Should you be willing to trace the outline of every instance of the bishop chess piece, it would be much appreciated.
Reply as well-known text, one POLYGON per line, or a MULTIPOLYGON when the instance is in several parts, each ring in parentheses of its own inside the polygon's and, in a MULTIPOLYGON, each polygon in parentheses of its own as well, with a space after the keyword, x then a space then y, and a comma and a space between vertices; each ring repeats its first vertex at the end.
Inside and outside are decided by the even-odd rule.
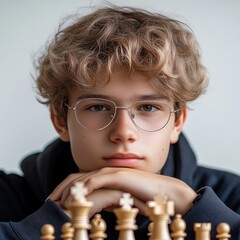
POLYGON ((106 228, 106 224, 104 220, 102 219, 100 214, 96 214, 92 220, 91 223, 91 232, 89 236, 90 239, 95 240, 103 240, 108 236, 105 233, 106 228))
POLYGON ((183 220, 181 215, 180 214, 176 214, 174 219, 171 224, 171 236, 173 240, 184 240, 184 239, 186 236, 187 235, 185 231, 186 229, 186 224, 184 220, 183 220))

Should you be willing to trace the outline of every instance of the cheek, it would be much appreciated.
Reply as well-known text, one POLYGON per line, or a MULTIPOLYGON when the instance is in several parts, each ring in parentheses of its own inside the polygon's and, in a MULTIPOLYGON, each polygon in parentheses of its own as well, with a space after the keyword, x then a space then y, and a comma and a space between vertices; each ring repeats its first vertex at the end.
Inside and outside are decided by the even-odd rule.
POLYGON ((152 146, 148 148, 148 154, 150 157, 150 164, 152 167, 151 171, 156 172, 156 173, 160 171, 165 164, 166 161, 168 156, 170 144, 170 133, 168 132, 161 131, 156 134, 151 136, 148 140, 148 142, 147 146, 152 146))
POLYGON ((100 134, 98 133, 92 132, 78 128, 77 131, 75 128, 75 131, 70 134, 70 140, 72 155, 74 160, 78 167, 81 171, 86 172, 92 171, 97 169, 100 167, 99 162, 100 153, 101 153, 103 148, 102 144, 103 140, 100 134))

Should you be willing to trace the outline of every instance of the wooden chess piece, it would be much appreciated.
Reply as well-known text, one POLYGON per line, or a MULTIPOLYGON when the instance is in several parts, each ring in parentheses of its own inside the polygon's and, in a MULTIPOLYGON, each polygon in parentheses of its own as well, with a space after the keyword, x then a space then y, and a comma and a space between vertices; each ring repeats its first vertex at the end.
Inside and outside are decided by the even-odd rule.
POLYGON ((151 237, 153 229, 153 222, 150 222, 148 226, 148 234, 147 234, 149 238, 151 237))
POLYGON ((149 216, 153 223, 153 227, 152 232, 150 238, 150 240, 171 240, 170 233, 169 234, 168 224, 170 219, 171 218, 169 217, 174 215, 174 202, 172 201, 168 201, 166 196, 162 194, 161 194, 154 196, 154 201, 151 201, 147 202, 147 212, 149 216))
POLYGON ((115 229, 119 231, 119 235, 118 240, 135 240, 134 234, 133 231, 137 229, 137 225, 135 223, 135 219, 138 212, 138 208, 132 208, 133 204, 133 199, 129 193, 124 193, 121 198, 120 201, 120 208, 114 209, 114 212, 117 218, 117 224, 115 228, 115 229))
POLYGON ((50 224, 44 224, 41 229, 41 235, 40 240, 51 240, 55 239, 54 235, 55 231, 54 227, 50 224))
POLYGON ((68 223, 63 224, 62 229, 61 239, 64 240, 72 240, 74 235, 74 230, 71 223, 70 222, 66 222, 68 223))
POLYGON ((104 220, 102 219, 100 214, 96 214, 92 220, 91 223, 91 232, 89 236, 90 239, 95 240, 103 240, 108 236, 105 234, 106 228, 106 224, 104 220))
POLYGON ((71 213, 71 219, 72 225, 74 229, 74 235, 73 240, 89 240, 88 235, 88 230, 92 227, 89 223, 89 212, 93 204, 93 203, 89 201, 88 202, 86 198, 87 190, 82 182, 77 182, 71 189, 71 193, 73 197, 73 201, 71 203, 68 207, 71 213))
POLYGON ((220 240, 227 240, 232 236, 228 233, 230 233, 230 228, 229 224, 223 222, 223 223, 218 224, 217 229, 216 227, 217 235, 216 233, 216 238, 220 240))
POLYGON ((195 236, 195 240, 211 240, 210 235, 211 227, 211 223, 195 223, 194 226, 195 236))
POLYGON ((172 230, 171 236, 173 239, 174 240, 184 240, 184 239, 186 236, 187 235, 185 231, 186 229, 186 224, 184 220, 183 220, 181 215, 180 214, 176 214, 174 219, 171 225, 171 232, 172 230))

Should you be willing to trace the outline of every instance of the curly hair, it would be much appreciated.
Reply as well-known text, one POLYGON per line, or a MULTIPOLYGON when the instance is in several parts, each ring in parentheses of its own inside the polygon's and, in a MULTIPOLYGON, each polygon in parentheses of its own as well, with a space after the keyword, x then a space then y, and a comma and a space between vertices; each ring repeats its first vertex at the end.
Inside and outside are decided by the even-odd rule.
POLYGON ((67 101, 72 88, 77 87, 82 89, 94 86, 102 81, 108 80, 111 73, 117 68, 123 68, 130 72, 137 71, 146 75, 161 91, 165 91, 168 96, 172 98, 178 107, 185 106, 187 102, 195 100, 200 95, 205 92, 208 82, 207 72, 201 61, 199 46, 191 29, 185 24, 179 21, 157 13, 151 13, 147 11, 139 9, 126 7, 114 7, 98 9, 88 15, 81 17, 74 21, 71 25, 59 30, 47 47, 46 51, 39 57, 36 69, 37 73, 36 82, 38 93, 41 97, 40 102, 53 106, 58 116, 66 119, 67 110, 64 103, 67 101))

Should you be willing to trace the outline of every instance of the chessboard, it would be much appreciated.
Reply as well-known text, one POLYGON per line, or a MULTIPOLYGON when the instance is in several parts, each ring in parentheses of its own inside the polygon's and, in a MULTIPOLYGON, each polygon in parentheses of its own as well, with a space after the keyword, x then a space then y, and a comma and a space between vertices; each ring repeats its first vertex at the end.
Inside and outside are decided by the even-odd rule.
MULTIPOLYGON (((89 215, 89 211, 94 204, 86 199, 87 190, 82 182, 78 182, 71 188, 71 192, 73 199, 69 206, 69 210, 71 214, 71 222, 65 223, 62 227, 62 233, 59 239, 66 240, 103 240, 108 237, 105 232, 106 228, 106 224, 100 214, 96 214, 90 222, 89 215)), ((186 229, 186 224, 181 215, 179 214, 175 214, 174 206, 174 202, 169 200, 165 194, 157 194, 152 201, 148 201, 146 204, 147 208, 147 214, 151 222, 149 225, 149 240, 183 240, 187 236, 186 229)), ((129 193, 124 193, 120 199, 118 208, 114 209, 114 213, 117 219, 115 229, 119 231, 118 240, 135 240, 134 231, 138 228, 135 220, 138 213, 138 209, 133 207, 134 205, 133 199, 129 193)), ((195 236, 195 240, 210 240, 211 223, 195 223, 194 226, 195 236)), ((226 223, 220 223, 217 227, 216 231, 217 233, 216 238, 222 240, 226 240, 230 238, 230 226, 226 223)), ((54 232, 54 225, 46 224, 41 227, 41 235, 40 240, 51 240, 55 239, 54 232)))

